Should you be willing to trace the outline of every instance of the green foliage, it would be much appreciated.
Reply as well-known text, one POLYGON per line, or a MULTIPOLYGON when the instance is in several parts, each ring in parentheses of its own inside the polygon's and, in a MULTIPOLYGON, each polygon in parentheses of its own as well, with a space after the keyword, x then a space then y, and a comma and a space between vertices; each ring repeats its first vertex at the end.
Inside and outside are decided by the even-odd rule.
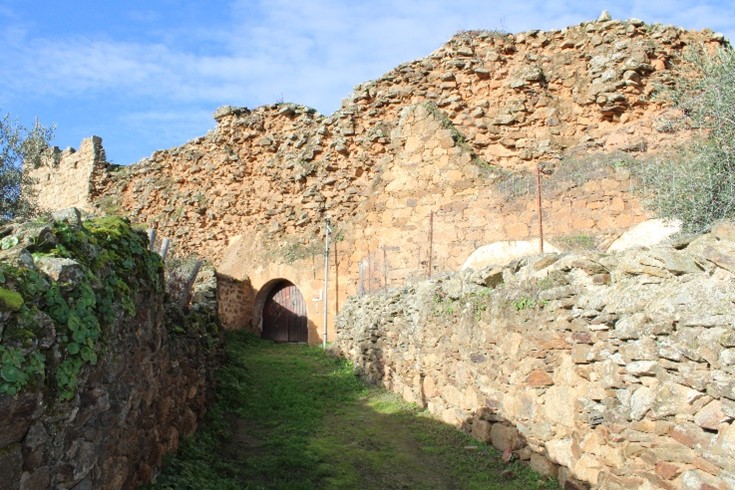
POLYGON ((522 297, 512 302, 514 307, 517 311, 522 311, 528 309, 534 309, 537 305, 537 299, 527 296, 522 296, 522 297))
POLYGON ((217 399, 200 431, 191 439, 186 440, 178 455, 170 460, 152 488, 161 489, 267 489, 356 488, 365 489, 408 488, 549 489, 558 487, 552 480, 542 478, 518 462, 505 464, 495 449, 477 441, 453 427, 435 420, 417 406, 403 402, 397 395, 366 386, 355 377, 352 366, 344 360, 330 356, 320 349, 301 345, 284 345, 263 341, 245 332, 227 332, 225 340, 227 357, 217 374, 217 399))
POLYGON ((119 215, 121 211, 121 207, 120 198, 118 194, 113 195, 107 195, 98 200, 96 204, 98 209, 103 213, 107 215, 119 215))
POLYGON ((436 291, 434 295, 434 303, 433 314, 437 316, 446 316, 450 317, 454 315, 459 305, 458 302, 449 298, 439 291, 436 291))
POLYGON ((684 146, 645 162, 636 169, 643 183, 643 190, 648 199, 648 204, 663 218, 682 220, 685 231, 694 232, 706 231, 718 219, 735 218, 735 127, 735 52, 730 48, 720 48, 713 52, 702 46, 687 51, 678 66, 679 78, 676 86, 663 89, 661 95, 670 101, 684 115, 680 121, 666 121, 666 127, 689 127, 698 131, 697 136, 684 146))
POLYGON ((36 377, 42 376, 44 372, 44 358, 40 353, 36 352, 26 355, 19 348, 0 345, 0 394, 14 395, 21 391, 28 383, 36 377))
POLYGON ((490 305, 490 300, 494 290, 490 288, 484 288, 469 296, 469 305, 474 318, 477 322, 480 320, 484 312, 487 311, 490 305))
POLYGON ((56 383, 53 387, 60 400, 68 400, 76 396, 79 374, 84 366, 97 364, 100 353, 103 329, 112 327, 123 313, 132 317, 135 313, 135 297, 144 285, 161 291, 161 258, 147 250, 147 237, 132 228, 127 220, 117 217, 106 217, 85 222, 82 228, 56 222, 52 227, 56 243, 35 244, 31 250, 35 256, 48 256, 70 258, 77 262, 83 273, 81 280, 70 283, 52 282, 36 270, 0 263, 0 310, 10 311, 2 338, 3 365, 4 393, 14 394, 24 387, 33 376, 50 368, 50 377, 56 383), (57 359, 37 347, 39 331, 50 318, 53 323, 61 357, 57 359), (20 359, 16 351, 22 345, 24 353, 34 351, 20 359))
POLYGON ((33 202, 33 183, 29 177, 23 173, 23 165, 35 167, 42 164, 43 160, 42 156, 47 149, 54 133, 54 128, 44 128, 37 120, 30 130, 24 127, 7 114, 0 121, 0 217, 5 219, 17 217, 31 216, 39 211, 33 202))

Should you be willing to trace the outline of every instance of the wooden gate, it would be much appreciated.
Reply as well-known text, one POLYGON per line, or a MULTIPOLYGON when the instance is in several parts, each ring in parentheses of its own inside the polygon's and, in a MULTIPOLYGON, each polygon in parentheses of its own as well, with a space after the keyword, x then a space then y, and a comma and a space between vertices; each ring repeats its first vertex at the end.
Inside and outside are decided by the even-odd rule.
POLYGON ((304 299, 297 287, 288 281, 284 281, 275 285, 273 289, 269 294, 265 303, 262 316, 262 338, 268 339, 280 342, 308 342, 308 336, 306 308, 304 299))

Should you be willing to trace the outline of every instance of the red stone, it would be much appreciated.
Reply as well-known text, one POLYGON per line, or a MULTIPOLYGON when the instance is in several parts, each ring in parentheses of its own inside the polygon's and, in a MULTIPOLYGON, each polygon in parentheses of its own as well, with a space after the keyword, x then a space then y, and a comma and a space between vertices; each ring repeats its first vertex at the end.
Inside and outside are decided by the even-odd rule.
POLYGON ((554 384, 552 379, 547 372, 543 370, 537 369, 530 373, 527 378, 526 382, 529 386, 534 387, 549 386, 554 384))

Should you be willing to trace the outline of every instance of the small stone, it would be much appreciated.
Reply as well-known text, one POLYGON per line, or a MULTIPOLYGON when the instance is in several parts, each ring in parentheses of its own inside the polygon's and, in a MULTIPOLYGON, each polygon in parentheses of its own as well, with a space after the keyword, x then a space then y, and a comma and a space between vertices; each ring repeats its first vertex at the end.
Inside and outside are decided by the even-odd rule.
POLYGON ((733 332, 728 332, 726 333, 721 336, 719 341, 722 346, 727 347, 735 347, 735 331, 731 331, 733 332))
POLYGON ((731 423, 720 430, 715 445, 715 449, 719 450, 724 454, 735 454, 735 424, 731 423))
POLYGON ((533 263, 532 267, 534 271, 539 271, 553 264, 559 260, 560 255, 556 253, 549 253, 545 254, 533 263))
POLYGON ((486 442, 491 441, 491 432, 492 424, 484 420, 478 419, 473 421, 472 426, 472 430, 471 432, 472 436, 481 441, 486 442))
POLYGON ((554 383, 551 377, 546 371, 542 370, 533 370, 528 376, 526 380, 527 385, 531 387, 535 387, 550 386, 554 384, 554 383))
POLYGON ((671 429, 669 436, 676 441, 689 448, 700 451, 704 448, 710 448, 714 438, 712 434, 706 432, 699 426, 690 422, 681 421, 671 429))
POLYGON ((42 467, 38 468, 34 468, 32 472, 26 472, 21 476, 20 485, 20 490, 33 490, 50 488, 51 480, 51 474, 48 467, 42 467))
POLYGON ((715 477, 698 470, 688 470, 683 472, 680 479, 680 490, 713 490, 724 487, 720 485, 721 481, 715 477))
POLYGON ((58 257, 46 256, 42 256, 35 259, 35 263, 38 269, 45 273, 54 281, 64 283, 77 284, 84 279, 84 272, 81 265, 77 262, 71 259, 58 257))
POLYGON ((77 228, 82 226, 81 215, 80 211, 76 208, 72 207, 58 211, 52 213, 52 217, 55 221, 60 222, 64 222, 68 224, 73 227, 77 228))
POLYGON ((720 240, 724 240, 732 242, 735 242, 735 222, 731 221, 723 221, 713 226, 711 230, 711 234, 715 237, 720 240))
POLYGON ((603 10, 600 14, 597 20, 599 22, 604 22, 612 20, 612 18, 610 14, 607 10, 603 10))
POLYGON ((655 392, 650 388, 643 386, 636 390, 631 397, 631 413, 630 415, 632 420, 641 420, 651 407, 652 407, 655 400, 655 392))
POLYGON ((555 287, 539 292, 539 299, 543 301, 550 301, 566 299, 574 296, 578 293, 575 288, 571 286, 558 286, 560 287, 555 287))
POLYGON ((223 119, 228 116, 237 116, 247 114, 251 112, 245 107, 236 107, 228 105, 224 105, 226 106, 221 106, 216 109, 213 115, 214 120, 219 123, 223 119))
POLYGON ((4 447, 0 453, 0 474, 2 477, 1 487, 10 489, 18 488, 23 469, 23 457, 20 444, 15 444, 8 447, 4 447))
POLYGON ((490 268, 481 270, 471 276, 471 280, 476 284, 494 288, 503 283, 504 282, 503 275, 503 269, 499 267, 492 267, 490 268))
POLYGON ((533 452, 530 457, 530 466, 537 472, 543 475, 548 476, 555 478, 558 473, 558 466, 551 461, 547 458, 540 454, 533 452))
POLYGON ((701 392, 683 385, 671 382, 666 382, 658 391, 652 410, 653 415, 657 418, 663 418, 669 416, 691 414, 696 410, 692 403, 705 395, 701 392))
POLYGON ((656 361, 634 361, 626 364, 626 370, 631 374, 636 376, 647 375, 654 375, 658 364, 656 361))
POLYGON ((645 313, 635 313, 635 314, 621 318, 615 325, 614 333, 616 337, 623 340, 632 339, 639 339, 642 333, 645 333, 644 326, 648 321, 648 319, 645 313))
POLYGON ((610 285, 611 283, 611 275, 609 274, 596 274, 592 276, 592 278, 593 284, 598 285, 610 285))
POLYGON ((584 344, 576 344, 572 346, 572 351, 571 353, 573 362, 576 364, 587 364, 592 360, 593 356, 590 355, 592 348, 590 345, 584 344))
POLYGON ((696 424, 703 428, 717 431, 721 423, 725 422, 727 418, 722 410, 722 403, 718 400, 714 400, 703 407, 695 416, 694 420, 696 424))
POLYGON ((511 450, 515 450, 520 448, 522 440, 518 431, 515 427, 508 426, 501 423, 493 424, 491 431, 491 441, 494 447, 495 447, 501 451, 511 450))
POLYGON ((662 478, 666 480, 671 480, 675 478, 682 472, 683 468, 679 465, 663 461, 659 461, 655 466, 655 472, 662 478))
POLYGON ((590 344, 590 345, 594 343, 592 337, 592 335, 588 332, 574 332, 572 335, 572 339, 576 342, 582 344, 590 344))

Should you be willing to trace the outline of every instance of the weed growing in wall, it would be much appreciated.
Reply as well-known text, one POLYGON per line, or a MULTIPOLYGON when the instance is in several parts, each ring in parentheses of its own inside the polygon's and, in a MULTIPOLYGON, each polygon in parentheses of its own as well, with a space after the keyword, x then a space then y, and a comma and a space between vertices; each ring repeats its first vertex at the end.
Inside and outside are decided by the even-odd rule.
POLYGON ((525 281, 514 288, 510 288, 506 291, 508 295, 505 300, 506 305, 511 307, 518 312, 528 310, 540 309, 546 307, 549 301, 543 298, 542 293, 550 289, 565 286, 569 284, 568 278, 564 272, 556 270, 549 273, 544 277, 525 281))
POLYGON ((490 300, 494 290, 490 288, 484 288, 469 296, 469 301, 468 305, 476 321, 480 320, 485 311, 487 311, 490 305, 490 300))

